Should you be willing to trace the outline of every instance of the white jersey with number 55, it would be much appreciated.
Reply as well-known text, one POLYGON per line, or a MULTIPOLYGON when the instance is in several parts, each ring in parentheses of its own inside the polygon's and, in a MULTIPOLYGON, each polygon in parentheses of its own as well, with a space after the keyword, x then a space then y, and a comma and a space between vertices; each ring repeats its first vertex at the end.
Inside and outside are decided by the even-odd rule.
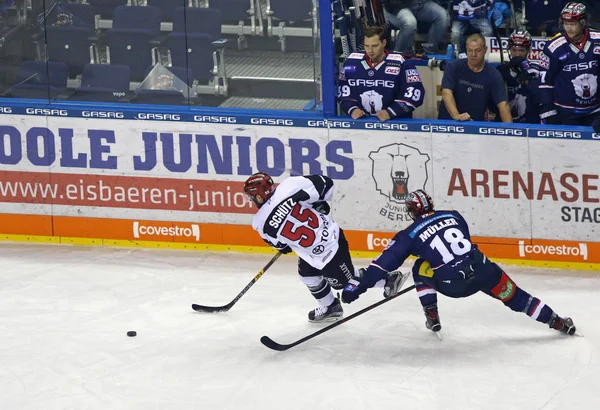
POLYGON ((277 186, 275 192, 261 207, 253 219, 253 227, 265 241, 276 248, 280 249, 288 245, 298 256, 316 269, 321 269, 331 260, 338 250, 339 227, 329 216, 315 210, 314 203, 331 200, 333 192, 333 182, 330 178, 320 175, 290 177, 277 186))

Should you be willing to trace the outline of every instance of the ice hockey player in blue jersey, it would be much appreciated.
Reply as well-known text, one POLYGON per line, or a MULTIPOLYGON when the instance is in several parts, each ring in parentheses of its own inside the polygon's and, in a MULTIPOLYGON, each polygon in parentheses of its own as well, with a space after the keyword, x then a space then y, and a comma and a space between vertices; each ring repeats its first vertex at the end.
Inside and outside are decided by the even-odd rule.
POLYGON ((539 92, 539 87, 540 83, 539 78, 540 66, 527 60, 531 48, 532 38, 530 34, 524 29, 516 29, 510 36, 508 41, 510 61, 498 67, 506 85, 510 109, 514 123, 540 123, 539 112, 540 99, 539 92))
POLYGON ((401 266, 411 254, 418 257, 413 267, 412 272, 418 295, 426 316, 426 327, 435 332, 441 329, 437 305, 437 291, 451 298, 468 297, 480 291, 501 301, 512 310, 525 313, 537 321, 547 324, 551 328, 568 335, 574 335, 576 331, 572 319, 560 317, 547 305, 518 286, 499 266, 488 259, 471 240, 468 226, 464 218, 457 211, 435 210, 431 197, 423 189, 409 193, 406 202, 407 209, 414 222, 405 229, 397 233, 383 253, 372 262, 360 280, 354 279, 347 284, 342 293, 342 302, 351 303, 375 283, 392 271, 401 266))
POLYGON ((540 65, 543 70, 540 74, 541 82, 540 88, 542 105, 540 115, 542 123, 572 125, 592 125, 594 115, 600 110, 600 101, 598 97, 598 73, 600 54, 600 32, 587 28, 587 11, 584 4, 576 2, 569 2, 562 10, 560 18, 563 27, 563 31, 550 39, 546 44, 540 65))
POLYGON ((365 30, 364 43, 365 53, 352 53, 347 59, 338 80, 338 94, 341 110, 356 119, 366 116, 375 116, 383 121, 393 118, 411 118, 413 111, 423 103, 425 91, 419 74, 414 64, 409 60, 405 60, 401 54, 385 51, 386 42, 384 29, 377 27, 370 27, 365 30))

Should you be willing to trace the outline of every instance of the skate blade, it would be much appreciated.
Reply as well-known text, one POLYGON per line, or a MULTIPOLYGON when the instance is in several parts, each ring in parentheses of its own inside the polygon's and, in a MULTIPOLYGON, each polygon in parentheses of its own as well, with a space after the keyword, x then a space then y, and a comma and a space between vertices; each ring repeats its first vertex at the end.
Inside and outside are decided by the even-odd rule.
POLYGON ((312 324, 331 323, 336 322, 344 318, 342 317, 344 316, 340 316, 338 317, 331 317, 324 319, 316 321, 314 321, 308 320, 308 322, 312 324))

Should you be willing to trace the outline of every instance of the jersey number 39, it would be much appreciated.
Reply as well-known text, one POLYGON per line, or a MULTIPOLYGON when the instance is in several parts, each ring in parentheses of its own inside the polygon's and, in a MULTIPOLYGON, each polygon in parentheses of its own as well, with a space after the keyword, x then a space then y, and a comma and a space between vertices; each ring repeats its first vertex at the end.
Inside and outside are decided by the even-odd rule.
POLYGON ((292 241, 298 241, 299 245, 303 247, 308 247, 312 246, 316 238, 315 229, 319 228, 319 221, 318 217, 311 209, 307 208, 301 211, 301 204, 296 204, 289 215, 302 223, 306 223, 309 226, 301 225, 294 229, 295 224, 287 219, 280 234, 284 237, 292 241))

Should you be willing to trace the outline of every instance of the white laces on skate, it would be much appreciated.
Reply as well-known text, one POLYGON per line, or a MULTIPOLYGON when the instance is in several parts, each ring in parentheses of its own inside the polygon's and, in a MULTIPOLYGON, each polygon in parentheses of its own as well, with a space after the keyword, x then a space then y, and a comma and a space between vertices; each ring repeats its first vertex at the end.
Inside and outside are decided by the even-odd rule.
POLYGON ((325 315, 327 312, 329 307, 319 305, 315 310, 315 317, 319 317, 325 315))

